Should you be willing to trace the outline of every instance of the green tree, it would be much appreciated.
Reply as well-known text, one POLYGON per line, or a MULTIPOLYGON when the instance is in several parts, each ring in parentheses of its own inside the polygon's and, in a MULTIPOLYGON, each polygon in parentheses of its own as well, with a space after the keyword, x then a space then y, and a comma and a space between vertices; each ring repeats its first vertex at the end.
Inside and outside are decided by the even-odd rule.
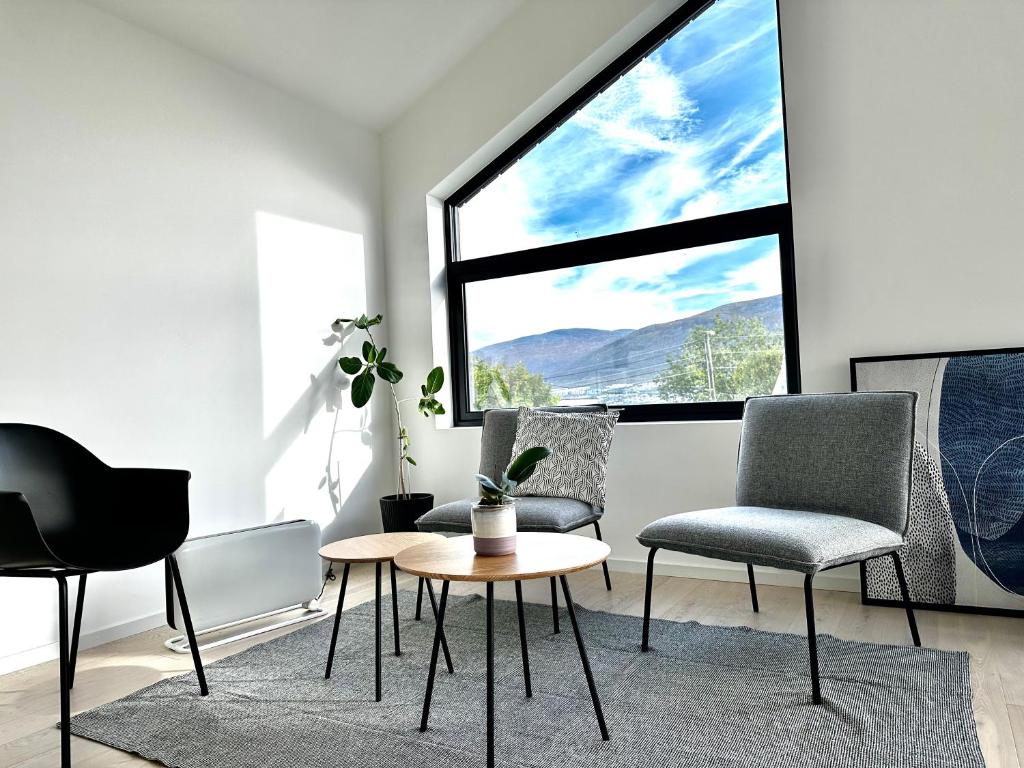
POLYGON ((712 326, 698 326, 691 331, 679 352, 668 357, 667 366, 655 379, 661 397, 671 401, 694 402, 716 400, 723 401, 743 399, 748 396, 770 394, 773 390, 783 363, 783 342, 781 333, 771 333, 759 318, 741 318, 724 319, 717 315, 712 326))
POLYGON ((474 357, 472 374, 475 409, 482 410, 493 408, 526 406, 537 407, 557 404, 559 400, 541 374, 531 373, 521 360, 512 366, 502 363, 491 363, 474 357))

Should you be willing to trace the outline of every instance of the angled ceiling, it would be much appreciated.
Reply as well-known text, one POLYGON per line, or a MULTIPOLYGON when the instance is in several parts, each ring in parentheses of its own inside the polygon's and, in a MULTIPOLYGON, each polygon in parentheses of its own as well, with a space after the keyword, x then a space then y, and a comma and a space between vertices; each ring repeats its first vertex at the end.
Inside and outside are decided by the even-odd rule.
POLYGON ((387 126, 521 4, 522 0, 278 0, 84 0, 91 5, 250 76, 332 110, 376 132, 387 126))

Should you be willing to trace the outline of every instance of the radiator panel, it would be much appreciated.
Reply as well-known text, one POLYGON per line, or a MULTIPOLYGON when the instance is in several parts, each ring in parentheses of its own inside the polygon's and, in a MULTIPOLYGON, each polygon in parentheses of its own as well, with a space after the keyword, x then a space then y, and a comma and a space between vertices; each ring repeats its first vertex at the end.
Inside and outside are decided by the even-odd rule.
MULTIPOLYGON (((323 566, 318 554, 321 534, 319 526, 313 521, 297 520, 188 539, 175 554, 179 567, 194 628, 197 632, 310 601, 318 596, 322 586, 323 566)), ((167 623, 176 630, 184 627, 176 594, 168 577, 167 582, 167 623)))

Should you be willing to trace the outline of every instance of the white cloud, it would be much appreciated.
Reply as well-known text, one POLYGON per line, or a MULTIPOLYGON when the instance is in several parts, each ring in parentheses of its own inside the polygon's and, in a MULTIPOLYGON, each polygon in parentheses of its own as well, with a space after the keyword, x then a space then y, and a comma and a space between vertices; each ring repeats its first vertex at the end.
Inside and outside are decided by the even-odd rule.
POLYGON ((588 104, 573 118, 578 124, 590 128, 603 138, 613 141, 618 152, 649 151, 675 154, 679 149, 678 141, 688 129, 697 111, 697 104, 687 96, 681 78, 652 56, 640 61, 636 66, 588 104))
POLYGON ((460 219, 459 238, 463 258, 474 258, 501 252, 517 251, 549 243, 542 234, 530 231, 529 222, 536 214, 532 201, 531 191, 522 177, 520 164, 515 164, 496 179, 476 198, 467 203, 460 219))
POLYGON ((728 285, 739 292, 739 287, 749 285, 753 287, 742 292, 754 296, 767 296, 781 294, 782 290, 778 248, 776 247, 763 257, 727 273, 726 278, 728 285))
POLYGON ((722 179, 713 187, 686 202, 681 208, 677 220, 690 220, 731 211, 750 209, 786 200, 787 196, 784 153, 780 150, 767 155, 757 163, 743 167, 740 171, 722 179))

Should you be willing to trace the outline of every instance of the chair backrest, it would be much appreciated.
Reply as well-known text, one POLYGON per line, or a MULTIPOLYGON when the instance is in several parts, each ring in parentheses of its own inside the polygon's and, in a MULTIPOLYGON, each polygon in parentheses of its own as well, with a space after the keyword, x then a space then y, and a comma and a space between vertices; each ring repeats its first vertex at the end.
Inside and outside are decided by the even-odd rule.
MULTIPOLYGON (((508 466, 512 459, 512 451, 514 446, 517 424, 518 409, 493 409, 484 412, 479 472, 491 478, 500 478, 501 474, 508 466)), ((538 410, 564 413, 608 412, 607 405, 597 404, 582 406, 545 407, 538 410)))
POLYGON ((774 396, 749 398, 744 409, 737 475, 737 505, 755 506, 823 512, 851 517, 882 525, 902 535, 906 532, 910 495, 916 392, 869 392, 774 396))
POLYGON ((85 448, 70 438, 49 428, 27 424, 5 423, 0 425, 0 490, 22 492, 31 508, 34 520, 44 534, 58 535, 73 528, 83 520, 87 511, 84 504, 98 496, 96 490, 104 482, 108 467, 85 448))

